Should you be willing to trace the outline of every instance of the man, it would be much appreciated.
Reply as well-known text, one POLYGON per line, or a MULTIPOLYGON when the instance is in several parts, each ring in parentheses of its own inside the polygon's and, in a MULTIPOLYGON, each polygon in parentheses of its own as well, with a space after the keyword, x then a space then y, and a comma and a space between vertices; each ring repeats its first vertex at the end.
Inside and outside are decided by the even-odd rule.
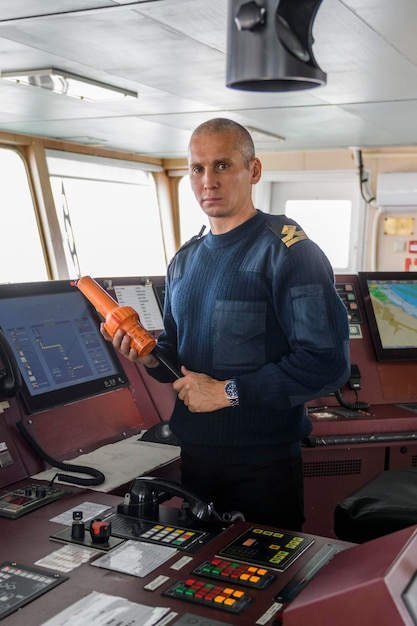
MULTIPOLYGON (((158 340, 159 349, 180 369, 183 376, 173 383, 177 398, 170 424, 173 432, 181 441, 182 483, 202 497, 213 501, 217 512, 239 510, 247 520, 300 531, 303 521, 303 473, 300 442, 312 431, 304 403, 314 398, 327 395, 341 386, 349 376, 347 311, 335 291, 333 273, 327 258, 294 221, 285 216, 271 216, 255 209, 252 200, 252 186, 260 180, 262 167, 255 154, 252 140, 245 128, 230 120, 219 118, 203 123, 193 132, 189 146, 189 170, 192 189, 210 224, 210 233, 182 246, 168 267, 164 315, 164 329, 158 340)), ((145 365, 152 376, 162 382, 172 381, 172 375, 151 355, 138 360, 136 351, 129 348, 129 338, 118 332, 112 342, 124 355, 145 365)))

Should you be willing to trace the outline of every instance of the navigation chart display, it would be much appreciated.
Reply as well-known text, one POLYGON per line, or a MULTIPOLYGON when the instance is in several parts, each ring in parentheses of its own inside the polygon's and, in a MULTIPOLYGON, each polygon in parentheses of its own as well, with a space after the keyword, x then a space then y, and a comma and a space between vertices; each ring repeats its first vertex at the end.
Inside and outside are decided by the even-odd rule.
POLYGON ((407 360, 417 358, 417 277, 406 273, 363 273, 359 275, 364 296, 364 300, 371 332, 377 354, 378 360, 407 360))
POLYGON ((417 280, 405 282, 368 281, 369 290, 381 339, 381 343, 384 348, 417 347, 417 280))

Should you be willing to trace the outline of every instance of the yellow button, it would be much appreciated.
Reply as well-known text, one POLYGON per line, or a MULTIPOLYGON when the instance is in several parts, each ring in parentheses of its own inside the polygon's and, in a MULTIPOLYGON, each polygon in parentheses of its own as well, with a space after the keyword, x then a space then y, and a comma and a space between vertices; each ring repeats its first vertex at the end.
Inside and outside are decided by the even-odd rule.
POLYGON ((226 598, 223 596, 219 595, 215 597, 214 597, 213 601, 217 603, 221 603, 221 604, 225 602, 226 598))

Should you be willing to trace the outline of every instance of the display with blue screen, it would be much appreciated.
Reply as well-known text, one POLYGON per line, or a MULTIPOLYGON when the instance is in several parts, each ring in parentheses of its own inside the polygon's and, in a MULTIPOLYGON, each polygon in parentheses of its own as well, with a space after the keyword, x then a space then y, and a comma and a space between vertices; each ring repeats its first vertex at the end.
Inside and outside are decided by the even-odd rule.
POLYGON ((374 345, 377 359, 381 361, 400 361, 417 359, 417 275, 405 272, 359 272, 359 279, 372 338, 374 345))
POLYGON ((23 379, 22 395, 28 412, 35 413, 60 405, 74 402, 84 398, 127 386, 129 382, 112 345, 104 340, 99 330, 100 318, 93 307, 71 281, 49 281, 47 282, 0 285, 0 326, 13 351, 23 379))

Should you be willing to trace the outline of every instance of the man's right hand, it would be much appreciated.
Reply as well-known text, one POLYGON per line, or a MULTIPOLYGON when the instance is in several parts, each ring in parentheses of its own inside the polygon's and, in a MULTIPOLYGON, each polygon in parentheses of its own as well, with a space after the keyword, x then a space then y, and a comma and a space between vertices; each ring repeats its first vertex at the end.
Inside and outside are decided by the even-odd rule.
POLYGON ((139 357, 137 350, 133 348, 130 348, 130 337, 121 330, 120 329, 116 331, 113 338, 109 334, 106 330, 102 322, 100 326, 100 331, 102 335, 107 341, 111 341, 116 350, 117 350, 123 355, 130 360, 138 363, 150 368, 154 368, 159 365, 159 361, 151 353, 143 357, 139 357))

